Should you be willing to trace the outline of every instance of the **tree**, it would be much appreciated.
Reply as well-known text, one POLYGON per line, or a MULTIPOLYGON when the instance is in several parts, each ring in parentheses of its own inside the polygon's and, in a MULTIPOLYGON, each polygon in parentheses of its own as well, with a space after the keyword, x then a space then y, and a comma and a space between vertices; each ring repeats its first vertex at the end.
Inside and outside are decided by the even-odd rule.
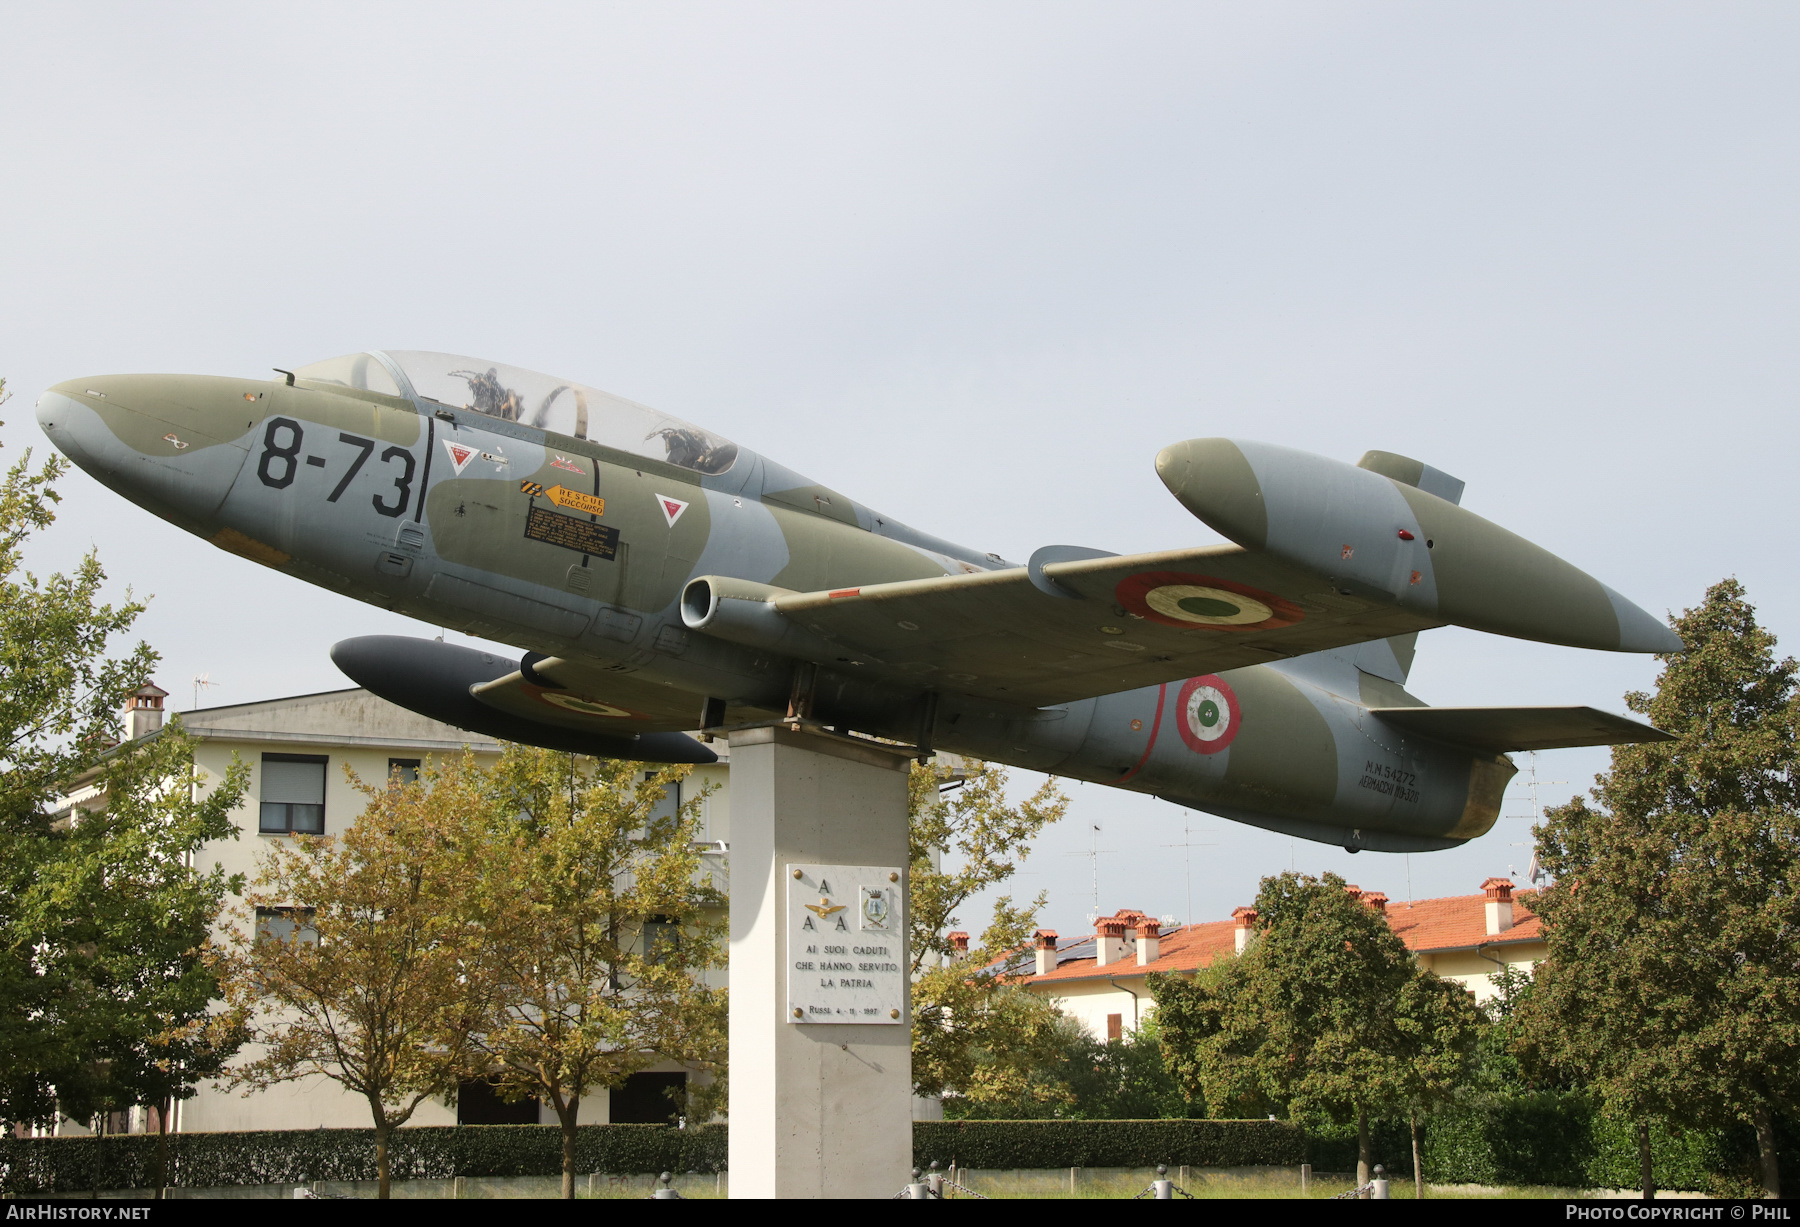
MULTIPOLYGON (((576 1132, 582 1098, 591 1090, 621 1086, 631 1074, 666 1058, 721 1075, 724 1069, 726 993, 705 983, 705 973, 723 965, 724 895, 714 887, 695 849, 701 794, 674 811, 656 812, 666 790, 690 772, 686 766, 644 770, 644 765, 513 747, 486 776, 490 802, 480 812, 486 825, 480 911, 497 988, 490 1014, 472 1037, 473 1072, 492 1079, 503 1098, 535 1097, 552 1105, 563 1132, 562 1197, 574 1198, 576 1132)), ((703 1117, 724 1085, 721 1080, 688 1107, 703 1117)))
POLYGON ((229 816, 245 783, 240 769, 208 789, 193 771, 191 745, 174 729, 118 747, 118 710, 154 669, 157 655, 142 642, 118 658, 107 656, 113 638, 128 631, 144 606, 132 600, 116 607, 99 601, 105 573, 91 552, 72 574, 40 578, 23 569, 24 550, 32 534, 52 524, 60 497, 52 484, 67 468, 57 457, 33 472, 29 452, 0 479, 0 1123, 46 1122, 59 1113, 81 1120, 103 1109, 188 1095, 206 1065, 149 1055, 205 1015, 212 982, 201 957, 204 938, 229 884, 219 872, 196 873, 190 857, 206 841, 236 836, 229 816), (88 799, 71 806, 60 794, 78 790, 88 799))
POLYGON ((468 1059, 469 1037, 489 1009, 494 985, 473 903, 484 882, 479 864, 494 850, 482 845, 485 824, 467 821, 492 799, 471 756, 465 754, 440 768, 429 766, 417 783, 353 781, 369 800, 364 811, 341 837, 299 835, 271 844, 239 909, 222 965, 227 998, 244 1013, 261 1053, 234 1072, 234 1083, 259 1088, 311 1075, 326 1077, 367 1101, 375 1133, 380 1198, 390 1196, 389 1137, 428 1098, 453 1094, 468 1059))
POLYGON ((976 1103, 1006 1101, 1037 1093, 1057 1094, 1032 1076, 1056 1051, 1055 1021, 1060 1015, 1054 1004, 1017 987, 1013 961, 1028 941, 1045 896, 1019 908, 1008 895, 996 899, 989 924, 965 955, 947 936, 958 922, 957 911, 976 894, 1009 878, 1030 849, 1027 841, 1066 812, 1068 802, 1050 779, 1022 804, 1010 805, 1005 797, 1006 771, 969 759, 958 771, 940 762, 914 766, 910 779, 909 887, 913 1025, 912 1036, 914 1091, 925 1096, 953 1093, 976 1103))
POLYGON ((100 1094, 104 1107, 148 1106, 156 1109, 158 1134, 155 1197, 162 1198, 167 1175, 167 1130, 173 1102, 192 1097, 199 1080, 219 1075, 242 1043, 241 1019, 235 1011, 214 1008, 221 989, 211 962, 210 932, 220 916, 225 895, 242 884, 216 864, 203 874, 191 866, 192 857, 206 841, 237 837, 232 815, 247 785, 247 768, 235 761, 223 780, 209 782, 193 768, 193 742, 183 734, 177 722, 112 756, 100 771, 104 808, 76 819, 84 843, 100 852, 77 863, 92 881, 82 894, 93 901, 86 921, 93 931, 92 977, 104 1023, 91 1054, 104 1073, 100 1094))
POLYGON ((1357 1123, 1359 1185, 1367 1183, 1372 1160, 1369 1121, 1373 1112, 1401 1108, 1440 1092, 1457 1077, 1475 1041, 1480 1017, 1471 995, 1419 967, 1380 913, 1359 901, 1335 874, 1317 878, 1290 873, 1264 879, 1256 902, 1257 920, 1252 943, 1241 956, 1220 960, 1194 977, 1150 976, 1167 1063, 1190 1098, 1203 1098, 1213 1110, 1253 1115, 1278 1105, 1293 1118, 1357 1123))
POLYGON ((1064 1119, 1079 1120, 1178 1119, 1204 1116, 1204 1106, 1188 1099, 1164 1064, 1160 1029, 1154 1015, 1118 1040, 1102 1040, 1074 1018, 1062 1014, 1053 1021, 1055 1056, 1032 1071, 1033 1085, 1017 1099, 974 1102, 959 1097, 946 1103, 946 1115, 961 1119, 1064 1119))
POLYGON ((1774 658, 1775 638, 1759 626, 1741 584, 1727 579, 1709 589, 1703 603, 1671 621, 1689 650, 1666 656, 1655 694, 1628 694, 1628 707, 1675 737, 1669 742, 1614 747, 1611 770, 1599 776, 1590 796, 1550 810, 1537 830, 1539 859, 1556 880, 1530 903, 1543 920, 1550 955, 1523 1010, 1522 1050, 1536 1066, 1581 1079, 1637 1123, 1644 1197, 1654 1193, 1648 1128, 1658 1117, 1678 1126, 1748 1121, 1756 1131, 1763 1187, 1769 1196, 1780 1196, 1773 1118, 1800 1105, 1800 789, 1800 701, 1795 660, 1774 658))

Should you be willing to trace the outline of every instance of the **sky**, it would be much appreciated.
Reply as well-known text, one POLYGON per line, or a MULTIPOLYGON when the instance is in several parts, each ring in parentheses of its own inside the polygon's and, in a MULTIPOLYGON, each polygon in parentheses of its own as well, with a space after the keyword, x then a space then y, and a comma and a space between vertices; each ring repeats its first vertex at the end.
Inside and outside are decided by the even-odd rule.
MULTIPOLYGON (((1800 9, 1781 4, 1551 3, 681 3, 0 5, 0 371, 14 397, 0 412, 0 462, 47 450, 30 408, 45 386, 87 374, 162 371, 251 376, 366 347, 464 352, 588 382, 708 427, 913 526, 1016 559, 1053 542, 1132 552, 1216 542, 1155 479, 1153 456, 1171 441, 1220 435, 1272 441, 1351 461, 1372 447, 1414 456, 1466 480, 1465 506, 1551 549, 1660 616, 1698 603, 1710 583, 1736 575, 1777 637, 1792 643, 1800 605, 1790 546, 1797 354, 1800 9)), ((164 658, 157 679, 183 708, 342 688, 328 645, 356 634, 437 632, 221 553, 71 472, 58 523, 34 543, 27 563, 45 574, 96 550, 117 593, 153 598, 139 630, 164 658)), ((1265 873, 1330 870, 1397 899, 1459 893, 1530 864, 1530 791, 1516 784, 1495 831, 1453 852, 1353 856, 1094 785, 1068 785, 1070 816, 1039 839, 1008 890, 1050 894, 1043 921, 1071 935, 1097 907, 1207 921, 1251 900, 1265 873)), ((1423 635, 1410 689, 1433 704, 1622 704, 1657 677, 1653 658, 1576 651, 1447 628, 1423 635)), ((1589 788, 1605 750, 1536 755, 1546 805, 1589 788)))

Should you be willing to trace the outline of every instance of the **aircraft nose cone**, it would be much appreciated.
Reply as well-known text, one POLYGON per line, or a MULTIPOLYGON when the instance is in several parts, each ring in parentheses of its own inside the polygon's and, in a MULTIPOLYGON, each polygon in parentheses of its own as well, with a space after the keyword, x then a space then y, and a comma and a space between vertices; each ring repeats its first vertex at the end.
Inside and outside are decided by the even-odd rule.
POLYGON ((37 402, 37 419, 55 447, 95 479, 156 514, 193 531, 201 531, 230 490, 247 454, 247 417, 209 385, 214 382, 171 376, 110 376, 65 382, 46 391, 37 402))
POLYGON ((67 396, 53 389, 45 392, 39 399, 36 406, 36 416, 39 426, 57 449, 84 469, 90 468, 89 462, 72 433, 68 430, 68 424, 82 407, 67 396))

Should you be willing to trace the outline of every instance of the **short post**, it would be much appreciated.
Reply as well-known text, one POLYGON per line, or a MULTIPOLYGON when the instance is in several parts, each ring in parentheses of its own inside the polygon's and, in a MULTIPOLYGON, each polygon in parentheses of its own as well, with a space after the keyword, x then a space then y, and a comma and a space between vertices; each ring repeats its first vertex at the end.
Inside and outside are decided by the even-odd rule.
POLYGON ((926 1200, 933 1199, 938 1195, 934 1193, 931 1185, 928 1181, 920 1179, 922 1174, 920 1168, 914 1167, 911 1171, 912 1181, 905 1186, 901 1199, 926 1200))
POLYGON ((1153 1200, 1174 1200, 1174 1183, 1167 1178, 1167 1166, 1159 1164, 1156 1169, 1157 1179, 1152 1182, 1153 1200))
POLYGON ((932 1160, 929 1166, 929 1171, 927 1175, 927 1183, 933 1196, 941 1199, 944 1195, 945 1174, 940 1169, 940 1163, 936 1160, 932 1160))
POLYGON ((1384 1168, 1379 1164, 1374 1167, 1373 1172, 1371 1199, 1378 1200, 1385 1200, 1390 1199, 1390 1185, 1384 1174, 1384 1168))
POLYGON ((652 1199, 682 1199, 680 1193, 671 1187, 672 1173, 665 1171, 660 1174, 659 1182, 662 1187, 656 1189, 652 1195, 652 1199))
POLYGON ((1312 1165, 1304 1162, 1300 1167, 1300 1184, 1302 1196, 1308 1195, 1312 1172, 1312 1165))

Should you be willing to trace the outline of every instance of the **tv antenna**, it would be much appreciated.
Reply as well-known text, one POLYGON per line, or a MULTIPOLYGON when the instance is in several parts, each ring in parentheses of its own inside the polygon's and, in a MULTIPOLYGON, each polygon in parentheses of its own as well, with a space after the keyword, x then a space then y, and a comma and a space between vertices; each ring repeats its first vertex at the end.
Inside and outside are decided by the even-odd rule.
POLYGON ((193 707, 199 709, 199 695, 201 691, 213 688, 217 683, 211 681, 209 673, 204 672, 192 677, 194 700, 193 707))
MULTIPOLYGON (((1505 816, 1511 819, 1530 819, 1535 826, 1542 821, 1541 788, 1567 784, 1567 780, 1539 780, 1537 766, 1537 751, 1529 751, 1528 769, 1522 781, 1530 796, 1531 813, 1527 815, 1517 814, 1505 816)), ((1515 847, 1532 847, 1533 853, 1528 871, 1528 878, 1535 885, 1541 877, 1546 876, 1536 853, 1535 842, 1516 841, 1508 845, 1515 847)), ((1515 872, 1509 866, 1509 876, 1517 876, 1515 872)))
POLYGON ((1187 910, 1185 923, 1191 925, 1195 923, 1192 899, 1191 866, 1191 849, 1195 847, 1213 847, 1219 844, 1212 842, 1195 843, 1191 841, 1193 814, 1184 808, 1183 843, 1177 844, 1161 845, 1167 848, 1180 848, 1184 850, 1187 910))
POLYGON ((1090 924, 1096 923, 1099 915, 1098 870, 1098 858, 1102 855, 1113 854, 1115 850, 1098 848, 1098 838, 1102 827, 1096 823, 1090 823, 1091 847, 1088 852, 1069 852, 1062 855, 1085 857, 1090 858, 1091 868, 1092 909, 1088 919, 1090 924))

